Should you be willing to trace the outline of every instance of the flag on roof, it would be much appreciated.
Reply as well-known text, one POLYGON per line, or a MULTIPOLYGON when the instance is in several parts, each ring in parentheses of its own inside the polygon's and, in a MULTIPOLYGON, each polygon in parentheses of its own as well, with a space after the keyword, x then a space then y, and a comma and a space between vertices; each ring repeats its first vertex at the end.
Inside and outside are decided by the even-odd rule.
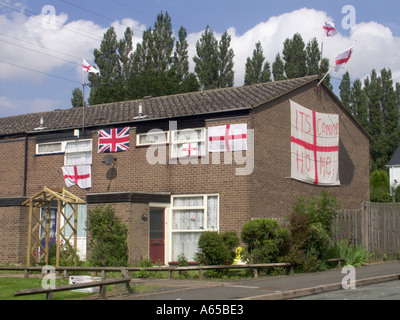
POLYGON ((91 65, 83 58, 82 66, 84 71, 85 72, 87 73, 91 72, 96 74, 99 73, 99 70, 98 70, 91 65))
POLYGON ((352 54, 353 50, 353 46, 348 49, 344 51, 337 56, 335 60, 335 72, 338 72, 349 60, 352 54))
POLYGON ((332 37, 336 35, 337 33, 337 31, 334 26, 334 23, 325 21, 323 28, 326 32, 326 36, 328 37, 332 37))
POLYGON ((104 153, 117 152, 129 150, 129 131, 130 127, 126 127, 122 128, 118 128, 108 129, 99 130, 98 153, 104 153))

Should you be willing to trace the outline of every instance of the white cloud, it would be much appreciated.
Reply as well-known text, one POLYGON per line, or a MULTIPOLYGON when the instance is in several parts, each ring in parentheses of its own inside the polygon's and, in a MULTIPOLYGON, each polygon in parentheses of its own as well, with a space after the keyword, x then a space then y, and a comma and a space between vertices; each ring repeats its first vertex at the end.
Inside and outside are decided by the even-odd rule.
MULTIPOLYGON (((348 69, 353 80, 367 76, 374 68, 378 71, 385 67, 391 69, 395 81, 400 81, 400 38, 394 36, 389 28, 373 21, 357 23, 349 34, 344 34, 340 26, 340 21, 335 23, 339 32, 334 38, 323 37, 322 25, 325 20, 333 21, 326 12, 304 8, 272 17, 258 24, 242 34, 238 34, 233 22, 228 32, 231 36, 231 46, 235 52, 234 65, 236 86, 243 84, 246 59, 251 56, 257 41, 261 42, 266 59, 272 65, 277 53, 282 51, 284 40, 298 32, 306 43, 315 36, 319 42, 324 41, 324 55, 333 64, 336 56, 356 42, 353 56, 342 72, 332 75, 338 78, 348 69)), ((99 48, 103 36, 107 29, 89 20, 68 21, 68 14, 57 12, 56 28, 43 28, 43 15, 33 16, 26 16, 13 12, 6 14, 0 14, 0 60, 68 78, 80 81, 82 73, 80 64, 83 56, 90 63, 94 63, 93 48, 99 48), (18 47, 6 42, 11 42, 30 49, 18 47), (73 62, 69 62, 49 56, 55 56, 73 62), (48 56, 32 51, 32 50, 44 52, 48 56)), ((57 95, 49 96, 41 92, 42 97, 34 100, 28 100, 18 94, 18 98, 8 98, 9 94, 3 90, 0 94, 0 114, 10 114, 18 105, 18 114, 22 113, 51 110, 61 106, 69 106, 71 101, 57 101, 57 95)), ((6 64, 1 63, 0 81, 21 81, 25 85, 45 80, 44 76, 27 70, 6 64)), ((128 18, 113 23, 118 39, 122 38, 127 25, 134 30, 133 49, 140 40, 146 26, 132 19, 128 18)), ((195 45, 205 30, 188 34, 190 69, 194 69, 193 57, 196 53, 195 45)), ((214 33, 218 40, 221 34, 214 33)), ((23 87, 16 90, 23 92, 23 87)))
MULTIPOLYGON (((323 36, 322 24, 325 20, 333 21, 325 12, 304 8, 277 16, 270 17, 267 21, 260 23, 241 35, 237 33, 234 27, 229 28, 228 32, 231 36, 231 46, 235 53, 234 63, 235 77, 235 85, 242 85, 244 80, 246 57, 251 57, 257 41, 261 41, 266 61, 270 62, 271 68, 277 53, 282 53, 283 43, 286 38, 291 37, 296 33, 300 33, 305 43, 315 37, 319 43, 324 42, 323 56, 329 60, 332 66, 337 55, 355 43, 353 56, 343 70, 337 73, 332 72, 332 76, 340 78, 344 72, 348 70, 353 80, 369 75, 372 69, 380 70, 385 67, 392 69, 394 81, 400 81, 400 57, 398 53, 400 49, 400 38, 394 36, 389 28, 373 21, 359 23, 352 29, 349 36, 343 35, 339 22, 335 23, 339 33, 334 37, 327 38, 323 36)), ((193 65, 192 58, 195 54, 195 43, 201 36, 201 32, 188 35, 188 41, 191 47, 189 50, 191 67, 193 65)), ((215 36, 220 37, 220 33, 215 36)))

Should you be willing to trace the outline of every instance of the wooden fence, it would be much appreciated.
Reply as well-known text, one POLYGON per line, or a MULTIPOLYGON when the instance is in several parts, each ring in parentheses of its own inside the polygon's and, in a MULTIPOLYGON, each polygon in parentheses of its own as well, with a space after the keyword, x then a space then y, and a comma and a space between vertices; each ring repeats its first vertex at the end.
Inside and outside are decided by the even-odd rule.
POLYGON ((334 223, 334 228, 335 232, 334 237, 337 239, 347 239, 353 244, 357 245, 361 244, 369 251, 374 253, 374 258, 378 259, 382 259, 385 254, 388 259, 398 259, 400 255, 400 204, 390 203, 381 203, 363 202, 360 209, 352 210, 343 210, 334 223))

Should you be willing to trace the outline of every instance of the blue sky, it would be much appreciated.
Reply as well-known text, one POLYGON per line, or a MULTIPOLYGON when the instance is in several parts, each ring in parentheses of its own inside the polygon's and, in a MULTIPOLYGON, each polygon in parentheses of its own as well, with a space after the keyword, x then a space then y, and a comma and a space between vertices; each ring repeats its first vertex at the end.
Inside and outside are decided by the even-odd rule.
POLYGON ((142 1, 120 0, 0 0, 0 117, 59 109, 69 108, 73 89, 82 85, 81 61, 83 56, 89 63, 93 63, 93 49, 98 48, 104 33, 112 24, 120 37, 128 25, 134 30, 134 45, 141 40, 142 31, 153 25, 156 17, 161 11, 170 13, 175 34, 182 25, 187 29, 191 64, 193 69, 192 57, 195 53, 195 44, 208 24, 218 38, 226 29, 232 38, 231 46, 235 53, 235 85, 243 85, 245 59, 251 56, 255 43, 260 40, 267 60, 272 63, 277 52, 281 52, 284 39, 299 31, 306 43, 313 37, 324 41, 324 56, 333 61, 336 55, 356 42, 355 50, 351 60, 339 74, 333 74, 332 83, 336 89, 343 73, 348 70, 353 80, 366 77, 374 69, 391 68, 395 81, 400 81, 400 58, 397 58, 400 48, 400 23, 398 17, 400 2, 395 0, 373 1, 340 1, 288 0, 276 1, 254 0, 196 0, 152 0, 142 1), (322 24, 325 19, 334 22, 339 34, 333 38, 324 38, 322 34, 322 24), (353 5, 355 26, 349 28, 341 22, 348 17, 349 12, 341 12, 346 5, 353 5), (50 16, 45 7, 55 12, 53 29, 43 24, 50 16))

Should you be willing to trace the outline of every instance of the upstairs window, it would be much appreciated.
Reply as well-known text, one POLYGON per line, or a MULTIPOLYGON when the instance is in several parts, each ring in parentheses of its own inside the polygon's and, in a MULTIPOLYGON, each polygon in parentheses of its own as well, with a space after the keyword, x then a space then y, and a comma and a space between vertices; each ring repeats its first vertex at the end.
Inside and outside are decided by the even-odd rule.
POLYGON ((53 142, 51 143, 40 143, 36 144, 36 155, 40 155, 53 154, 62 153, 64 152, 65 144, 66 143, 60 142, 53 142))
POLYGON ((81 165, 92 164, 92 140, 78 140, 74 141, 69 141, 66 143, 65 152, 64 165, 72 166, 73 165, 81 165))
POLYGON ((206 145, 205 128, 199 128, 195 129, 188 129, 172 131, 171 140, 171 158, 184 158, 202 156, 206 155, 206 145))

